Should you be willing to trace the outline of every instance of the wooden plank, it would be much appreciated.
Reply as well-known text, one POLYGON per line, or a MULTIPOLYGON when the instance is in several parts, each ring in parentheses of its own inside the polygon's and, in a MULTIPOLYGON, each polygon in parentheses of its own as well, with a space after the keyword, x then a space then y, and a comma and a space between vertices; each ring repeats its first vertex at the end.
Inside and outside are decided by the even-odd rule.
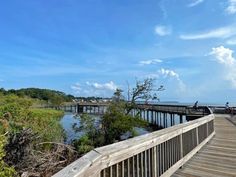
POLYGON ((168 177, 175 173, 175 171, 176 171, 182 166, 192 157, 193 157, 193 155, 199 151, 214 135, 215 133, 214 131, 212 134, 201 143, 194 149, 180 160, 176 163, 168 170, 161 176, 164 177, 168 177))
POLYGON ((220 177, 224 176, 229 177, 227 176, 236 177, 236 149, 235 151, 236 143, 236 136, 231 136, 236 134, 236 127, 228 121, 222 116, 216 116, 214 124, 216 134, 214 138, 204 147, 187 163, 183 167, 183 168, 178 170, 173 176, 177 175, 181 176, 182 175, 195 175, 197 174, 202 177, 215 176, 220 177))
POLYGON ((101 154, 100 154, 95 151, 91 151, 85 155, 81 158, 72 163, 68 166, 52 176, 55 177, 76 177, 80 175, 81 174, 91 166, 96 160, 101 158, 101 154))
MULTIPOLYGON (((64 173, 60 174, 71 174, 67 176, 79 176, 83 174, 83 176, 98 176, 101 170, 111 166, 128 159, 129 158, 140 153, 141 153, 141 175, 145 174, 147 176, 146 172, 147 170, 147 161, 144 162, 143 153, 159 144, 163 143, 165 147, 162 147, 162 153, 167 153, 166 149, 163 149, 167 146, 165 142, 183 133, 199 126, 205 123, 214 119, 214 115, 210 115, 203 118, 182 124, 171 127, 157 132, 155 132, 134 138, 124 141, 116 143, 96 149, 87 154, 80 159, 74 162, 75 166, 66 167, 64 173)), ((168 158, 167 163, 162 165, 163 169, 161 170, 165 170, 164 167, 168 168, 168 158)), ((168 154, 162 154, 162 159, 168 157, 168 154)), ((146 161, 147 154, 145 154, 145 159, 146 161)), ((137 160, 137 164, 139 163, 137 160)))

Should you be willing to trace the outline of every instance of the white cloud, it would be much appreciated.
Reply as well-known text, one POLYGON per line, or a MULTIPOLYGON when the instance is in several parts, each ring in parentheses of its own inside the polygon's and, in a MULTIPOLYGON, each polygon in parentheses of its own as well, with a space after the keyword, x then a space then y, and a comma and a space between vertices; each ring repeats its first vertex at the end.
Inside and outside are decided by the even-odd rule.
POLYGON ((165 77, 163 78, 174 78, 177 82, 178 83, 174 84, 174 82, 171 82, 173 85, 176 85, 176 89, 175 89, 178 94, 180 94, 184 92, 186 92, 187 88, 185 84, 180 78, 179 74, 173 70, 171 70, 162 68, 157 72, 161 75, 165 77))
POLYGON ((226 7, 226 12, 229 14, 235 14, 236 12, 236 0, 228 0, 228 4, 229 4, 227 8, 226 7))
POLYGON ((225 42, 229 45, 236 45, 236 38, 232 39, 230 39, 225 42))
POLYGON ((178 79, 179 79, 179 76, 175 71, 162 68, 158 71, 158 72, 165 77, 174 77, 178 79))
POLYGON ((139 62, 139 65, 148 65, 160 63, 163 61, 159 59, 153 59, 151 60, 143 60, 139 62))
POLYGON ((159 25, 155 27, 155 33, 160 36, 166 36, 171 34, 172 32, 171 28, 167 26, 159 25))
POLYGON ((215 56, 218 63, 223 64, 227 66, 230 66, 235 64, 235 59, 233 57, 233 50, 232 50, 228 48, 223 47, 225 46, 220 46, 218 47, 212 48, 212 52, 211 50, 210 55, 214 55, 215 56))
POLYGON ((196 40, 200 39, 217 38, 227 38, 232 36, 236 34, 236 28, 232 26, 228 26, 226 27, 218 28, 216 29, 204 32, 192 34, 188 34, 180 35, 180 39, 187 40, 196 40))
POLYGON ((203 2, 205 1, 203 0, 194 0, 192 3, 188 4, 188 7, 193 7, 198 5, 203 2))
POLYGON ((236 60, 233 56, 233 53, 234 51, 228 48, 225 48, 224 46, 220 46, 218 47, 212 48, 212 52, 211 50, 210 55, 216 56, 215 57, 217 62, 222 65, 224 73, 224 79, 230 81, 231 84, 234 89, 236 89, 236 60))
POLYGON ((83 84, 77 83, 71 86, 71 89, 74 90, 75 93, 82 96, 100 96, 104 97, 111 96, 118 87, 113 81, 108 82, 103 84, 95 82, 88 82, 87 80, 87 82, 83 84))
POLYGON ((114 91, 119 87, 112 81, 110 81, 110 82, 102 84, 96 82, 90 83, 92 82, 87 82, 85 83, 89 86, 91 86, 95 89, 102 90, 107 90, 114 91))
POLYGON ((78 83, 77 83, 73 85, 72 84, 71 89, 73 89, 76 93, 80 93, 82 90, 81 85, 78 83))

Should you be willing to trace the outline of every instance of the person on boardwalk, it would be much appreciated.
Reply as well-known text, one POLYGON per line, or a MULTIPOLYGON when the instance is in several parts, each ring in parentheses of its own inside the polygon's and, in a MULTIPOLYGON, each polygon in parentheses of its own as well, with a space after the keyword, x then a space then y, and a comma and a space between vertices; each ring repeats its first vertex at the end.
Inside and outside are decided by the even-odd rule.
POLYGON ((231 113, 231 109, 229 105, 229 102, 226 102, 225 107, 225 112, 227 113, 231 113))
POLYGON ((229 106, 229 102, 226 102, 225 107, 225 109, 229 109, 230 107, 229 106))
POLYGON ((197 100, 194 104, 193 108, 196 110, 198 107, 198 102, 197 100))

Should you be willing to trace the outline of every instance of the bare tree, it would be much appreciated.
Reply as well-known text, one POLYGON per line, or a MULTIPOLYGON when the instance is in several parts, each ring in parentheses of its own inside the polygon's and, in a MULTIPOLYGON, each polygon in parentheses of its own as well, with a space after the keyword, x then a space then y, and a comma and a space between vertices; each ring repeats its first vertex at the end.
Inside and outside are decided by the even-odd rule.
POLYGON ((142 81, 136 81, 136 85, 132 90, 131 96, 131 100, 127 103, 127 114, 129 114, 132 109, 135 108, 136 104, 136 103, 138 100, 142 100, 146 102, 145 103, 149 100, 155 100, 159 99, 156 93, 157 92, 165 90, 163 85, 162 84, 159 88, 155 89, 155 87, 154 83, 155 79, 151 78, 147 78, 142 81))

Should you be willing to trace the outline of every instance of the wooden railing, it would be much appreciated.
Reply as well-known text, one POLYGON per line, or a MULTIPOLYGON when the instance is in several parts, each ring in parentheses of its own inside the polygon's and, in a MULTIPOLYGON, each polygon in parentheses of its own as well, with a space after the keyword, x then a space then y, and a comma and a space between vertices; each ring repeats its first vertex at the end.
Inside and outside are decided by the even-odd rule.
POLYGON ((205 144, 215 135, 214 126, 214 115, 212 114, 207 116, 188 122, 158 131, 133 138, 120 142, 94 149, 53 176, 56 177, 149 177, 170 176, 196 153, 205 144))

